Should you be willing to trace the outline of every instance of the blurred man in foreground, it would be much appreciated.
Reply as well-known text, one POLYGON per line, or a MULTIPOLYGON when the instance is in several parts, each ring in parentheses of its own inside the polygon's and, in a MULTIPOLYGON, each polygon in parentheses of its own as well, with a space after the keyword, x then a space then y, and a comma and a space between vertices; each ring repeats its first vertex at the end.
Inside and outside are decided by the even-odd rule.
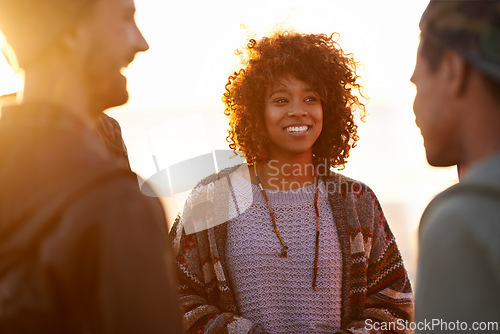
POLYGON ((148 45, 135 24, 133 0, 0 0, 0 27, 25 74, 25 83, 22 104, 3 108, 0 125, 0 333, 179 333, 180 329, 164 212, 158 200, 144 197, 138 189, 136 178, 124 164, 116 160, 97 133, 96 125, 104 110, 125 103, 128 99, 126 79, 120 72, 134 59, 135 53, 148 50, 148 45))
POLYGON ((434 166, 447 166, 458 165, 467 167, 459 183, 440 194, 431 202, 422 217, 419 234, 420 249, 416 290, 416 322, 439 320, 433 328, 421 328, 428 333, 451 332, 465 329, 469 332, 498 332, 500 317, 500 86, 500 1, 439 1, 431 0, 420 21, 421 37, 416 66, 411 81, 416 85, 417 93, 414 103, 416 122, 422 133, 428 162, 434 166))

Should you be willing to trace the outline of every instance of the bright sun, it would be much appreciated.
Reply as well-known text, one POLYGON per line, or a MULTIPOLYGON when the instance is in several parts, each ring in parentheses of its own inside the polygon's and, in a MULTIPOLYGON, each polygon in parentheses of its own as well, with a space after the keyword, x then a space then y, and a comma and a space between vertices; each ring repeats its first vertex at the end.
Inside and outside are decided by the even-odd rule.
MULTIPOLYGON (((22 80, 19 75, 18 77, 15 73, 6 60, 2 53, 0 55, 0 96, 11 94, 16 92, 22 89, 22 80)), ((0 47, 2 46, 2 42, 0 39, 0 47)))

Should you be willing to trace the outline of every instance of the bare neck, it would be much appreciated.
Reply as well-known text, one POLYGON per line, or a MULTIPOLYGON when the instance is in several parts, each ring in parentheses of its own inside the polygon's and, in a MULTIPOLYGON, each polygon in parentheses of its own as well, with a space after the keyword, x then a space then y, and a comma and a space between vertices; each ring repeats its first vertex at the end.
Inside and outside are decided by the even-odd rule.
MULTIPOLYGON (((257 162, 257 172, 263 187, 267 189, 278 190, 290 190, 304 187, 314 183, 315 172, 311 154, 303 154, 305 155, 296 156, 292 158, 288 158, 284 156, 274 158, 264 162, 257 162)), ((252 175, 252 179, 255 181, 253 166, 251 167, 250 174, 252 175)))
POLYGON ((30 67, 25 70, 25 85, 22 94, 22 103, 43 102, 56 105, 73 114, 90 125, 95 124, 95 117, 91 116, 88 98, 81 77, 76 70, 66 66, 61 62, 47 60, 44 62, 30 67))
POLYGON ((467 135, 464 137, 465 159, 465 165, 469 167, 482 161, 493 155, 500 153, 500 131, 498 130, 500 127, 500 111, 498 107, 484 107, 485 109, 470 111, 476 113, 475 117, 470 117, 470 121, 466 122, 467 135))
POLYGON ((468 168, 496 154, 500 153, 500 120, 500 109, 498 99, 494 98, 486 87, 484 87, 485 83, 476 76, 470 80, 480 80, 479 84, 474 86, 474 90, 464 102, 462 112, 462 116, 465 120, 464 125, 463 148, 464 146, 464 163, 468 168))

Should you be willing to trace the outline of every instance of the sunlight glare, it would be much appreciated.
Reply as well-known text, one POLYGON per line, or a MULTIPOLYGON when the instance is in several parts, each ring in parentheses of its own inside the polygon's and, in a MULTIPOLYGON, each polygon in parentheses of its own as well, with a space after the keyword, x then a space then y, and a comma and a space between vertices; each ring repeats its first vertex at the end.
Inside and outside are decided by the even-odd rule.
MULTIPOLYGON (((0 96, 12 94, 17 92, 21 90, 23 86, 23 81, 19 75, 17 75, 8 63, 4 56, 0 52, 0 96)), ((0 35, 0 49, 3 45, 3 40, 0 35)))

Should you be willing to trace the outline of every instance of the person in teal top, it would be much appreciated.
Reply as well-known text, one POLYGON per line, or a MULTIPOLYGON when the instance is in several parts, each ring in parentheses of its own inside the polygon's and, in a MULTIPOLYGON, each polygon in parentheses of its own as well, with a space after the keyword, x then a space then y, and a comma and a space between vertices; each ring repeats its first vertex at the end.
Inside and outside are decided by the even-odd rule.
POLYGON ((429 204, 422 217, 419 232, 419 257, 416 287, 416 333, 449 333, 460 331, 471 333, 499 333, 500 316, 500 92, 500 1, 433 1, 429 3, 420 21, 421 37, 415 69, 411 81, 416 85, 417 91, 414 103, 416 122, 423 136, 427 159, 431 165, 440 167, 457 165, 467 167, 460 179, 459 183, 440 194, 429 204))

